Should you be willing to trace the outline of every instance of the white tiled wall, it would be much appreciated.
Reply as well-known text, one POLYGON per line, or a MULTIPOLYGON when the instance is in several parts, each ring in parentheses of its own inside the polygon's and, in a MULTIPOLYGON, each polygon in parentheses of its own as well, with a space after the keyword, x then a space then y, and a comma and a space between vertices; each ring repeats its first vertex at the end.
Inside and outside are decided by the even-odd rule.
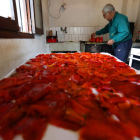
MULTIPOLYGON (((62 27, 50 27, 50 30, 52 30, 54 36, 56 35, 56 31, 57 31, 58 37, 58 41, 72 41, 76 42, 81 40, 84 41, 89 41, 91 37, 91 34, 103 28, 104 27, 67 27, 67 33, 65 33, 59 29, 62 27)), ((104 34, 106 35, 100 35, 103 37, 103 41, 108 41, 109 39, 109 34, 104 34)))

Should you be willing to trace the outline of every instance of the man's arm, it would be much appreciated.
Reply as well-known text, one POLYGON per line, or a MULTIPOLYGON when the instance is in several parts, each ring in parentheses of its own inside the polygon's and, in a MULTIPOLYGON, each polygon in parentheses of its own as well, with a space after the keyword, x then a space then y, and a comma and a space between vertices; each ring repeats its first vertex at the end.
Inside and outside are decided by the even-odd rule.
POLYGON ((104 28, 98 31, 96 31, 96 35, 100 35, 104 34, 109 33, 109 24, 107 24, 104 28))
POLYGON ((95 32, 96 33, 92 33, 92 35, 93 37, 97 35, 105 34, 109 32, 109 24, 107 24, 104 28, 100 30, 95 32))

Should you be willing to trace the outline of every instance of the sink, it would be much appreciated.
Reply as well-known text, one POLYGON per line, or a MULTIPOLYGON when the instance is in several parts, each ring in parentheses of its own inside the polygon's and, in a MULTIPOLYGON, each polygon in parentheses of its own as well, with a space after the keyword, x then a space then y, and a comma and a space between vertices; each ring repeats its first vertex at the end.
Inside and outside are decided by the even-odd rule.
POLYGON ((50 52, 55 51, 74 51, 79 52, 80 50, 80 42, 70 42, 62 41, 64 42, 58 41, 60 42, 52 43, 47 43, 49 46, 49 50, 50 52))

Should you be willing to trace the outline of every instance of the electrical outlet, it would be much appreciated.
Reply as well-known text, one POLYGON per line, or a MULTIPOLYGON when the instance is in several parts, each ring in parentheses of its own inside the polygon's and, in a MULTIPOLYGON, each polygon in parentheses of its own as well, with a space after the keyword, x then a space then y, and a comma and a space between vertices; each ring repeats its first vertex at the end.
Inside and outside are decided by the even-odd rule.
POLYGON ((67 7, 66 3, 64 3, 63 6, 64 9, 68 8, 67 7))
POLYGON ((61 4, 61 11, 64 12, 67 7, 65 2, 62 6, 61 4))

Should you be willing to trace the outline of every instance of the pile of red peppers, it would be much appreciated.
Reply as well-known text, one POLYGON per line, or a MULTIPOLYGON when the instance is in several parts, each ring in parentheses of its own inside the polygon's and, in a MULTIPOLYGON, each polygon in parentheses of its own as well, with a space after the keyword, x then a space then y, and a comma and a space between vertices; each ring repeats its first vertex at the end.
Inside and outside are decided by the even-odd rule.
POLYGON ((79 140, 133 140, 135 137, 140 138, 140 75, 136 73, 136 71, 123 62, 119 62, 115 57, 106 54, 94 53, 76 53, 58 54, 53 53, 49 54, 40 54, 26 63, 26 65, 21 65, 10 78, 6 78, 0 81, 0 137, 5 140, 12 140, 17 135, 22 135, 24 140, 41 140, 47 127, 47 124, 51 124, 62 128, 79 132, 79 140))

